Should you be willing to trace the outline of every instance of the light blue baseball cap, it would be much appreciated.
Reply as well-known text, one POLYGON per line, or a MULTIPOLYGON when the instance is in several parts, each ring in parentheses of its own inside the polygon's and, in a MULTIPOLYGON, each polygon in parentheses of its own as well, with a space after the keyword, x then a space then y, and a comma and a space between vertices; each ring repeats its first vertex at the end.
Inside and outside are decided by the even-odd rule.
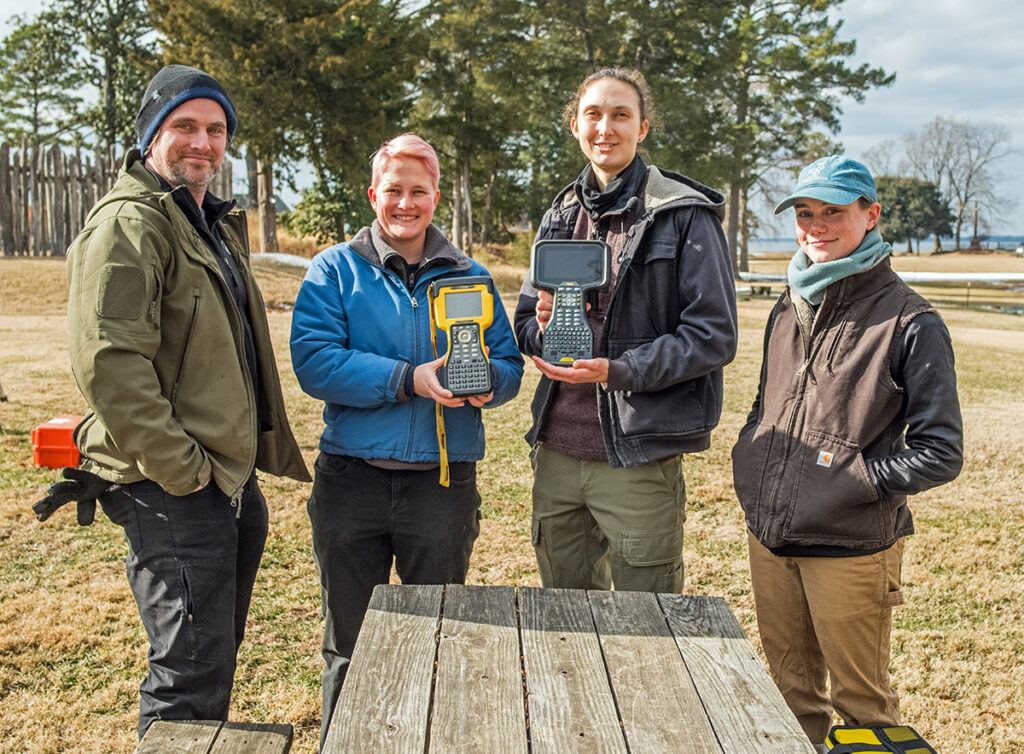
POLYGON ((848 205, 862 197, 872 202, 877 202, 876 184, 870 173, 864 165, 857 161, 844 156, 829 156, 815 161, 801 170, 796 187, 790 195, 777 205, 774 211, 776 215, 793 205, 799 198, 810 198, 836 205, 848 205))

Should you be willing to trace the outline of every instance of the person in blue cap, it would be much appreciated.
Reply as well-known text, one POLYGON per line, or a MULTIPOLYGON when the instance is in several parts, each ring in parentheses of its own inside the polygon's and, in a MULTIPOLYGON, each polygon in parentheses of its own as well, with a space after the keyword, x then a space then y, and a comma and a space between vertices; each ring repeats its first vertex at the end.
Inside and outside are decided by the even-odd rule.
POLYGON ((735 488, 748 526, 749 560, 760 638, 775 681, 812 743, 822 747, 836 711, 849 726, 893 725, 899 722, 898 697, 889 680, 891 608, 902 603, 901 568, 905 537, 914 532, 906 497, 955 479, 962 467, 962 426, 950 336, 936 309, 899 279, 890 266, 891 247, 878 230, 880 211, 874 180, 862 163, 832 155, 802 169, 795 190, 776 207, 775 214, 794 207, 799 248, 788 265, 788 287, 768 317, 758 392, 732 453, 735 488))
POLYGON ((90 410, 74 434, 83 461, 34 508, 41 520, 70 497, 79 502, 80 523, 91 522, 97 497, 109 519, 123 528, 127 542, 126 573, 149 640, 148 673, 140 686, 139 734, 141 738, 154 720, 227 720, 237 655, 268 530, 268 509, 254 470, 311 480, 288 423, 264 305, 250 267, 245 215, 230 198, 217 198, 207 189, 237 127, 235 110, 224 88, 211 75, 189 66, 170 65, 157 72, 145 91, 135 126, 140 148, 129 150, 114 186, 95 206, 67 254, 69 348, 73 373, 90 410))

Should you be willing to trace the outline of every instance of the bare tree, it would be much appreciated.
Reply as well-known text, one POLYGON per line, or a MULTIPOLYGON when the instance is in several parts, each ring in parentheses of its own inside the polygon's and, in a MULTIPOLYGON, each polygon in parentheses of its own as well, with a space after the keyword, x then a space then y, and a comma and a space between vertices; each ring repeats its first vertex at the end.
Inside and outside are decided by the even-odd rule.
POLYGON ((901 142, 897 139, 886 139, 865 150, 863 154, 863 161, 875 176, 887 175, 894 176, 905 175, 909 169, 901 142))
MULTIPOLYGON (((1013 153, 1009 128, 993 123, 979 123, 938 116, 918 131, 903 136, 903 144, 915 176, 938 185, 955 216, 955 233, 956 248, 960 248, 961 230, 973 203, 978 202, 993 210, 1002 204, 994 191, 999 178, 996 168, 999 161, 1013 153)), ((941 250, 939 238, 935 237, 935 250, 941 250)))

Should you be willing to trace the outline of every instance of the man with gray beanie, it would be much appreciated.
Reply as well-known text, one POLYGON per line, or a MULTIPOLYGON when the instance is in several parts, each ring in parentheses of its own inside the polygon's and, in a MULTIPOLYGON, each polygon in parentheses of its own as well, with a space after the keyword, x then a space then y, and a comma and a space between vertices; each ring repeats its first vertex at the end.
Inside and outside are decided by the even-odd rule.
POLYGON ((74 375, 91 410, 74 433, 83 460, 35 510, 41 520, 69 499, 87 504, 97 497, 109 519, 123 527, 128 544, 127 574, 149 641, 149 672, 140 687, 139 737, 158 719, 227 719, 237 654, 268 529, 267 505, 254 476, 255 469, 308 482, 309 476, 288 423, 263 302, 250 269, 245 214, 233 202, 213 196, 206 190, 237 126, 235 110, 224 88, 210 75, 185 65, 164 66, 147 87, 135 126, 140 148, 129 151, 114 188, 93 207, 85 227, 68 251, 70 353, 74 375))

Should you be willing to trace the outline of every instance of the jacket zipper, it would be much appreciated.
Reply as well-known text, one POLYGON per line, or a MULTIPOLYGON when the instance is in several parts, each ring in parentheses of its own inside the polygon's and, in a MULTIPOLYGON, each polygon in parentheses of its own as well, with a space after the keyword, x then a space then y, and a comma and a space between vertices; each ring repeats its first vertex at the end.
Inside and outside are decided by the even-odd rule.
MULTIPOLYGON (((792 407, 787 425, 785 440, 778 474, 770 492, 766 506, 766 515, 765 524, 761 533, 760 542, 765 542, 769 526, 772 520, 775 500, 780 485, 785 476, 786 468, 790 459, 790 452, 793 442, 793 434, 798 414, 802 406, 807 384, 810 364, 819 350, 823 340, 814 345, 813 340, 805 350, 805 361, 798 370, 800 381, 797 397, 792 407)), ((822 330, 827 331, 830 326, 838 308, 837 306, 829 313, 829 317, 822 330)), ((837 295, 840 301, 846 284, 842 281, 837 295)), ((799 328, 799 318, 794 314, 799 328)), ((814 322, 811 326, 813 334, 814 322)))
MULTIPOLYGON (((250 425, 252 440, 250 455, 247 466, 254 467, 257 452, 259 428, 253 382, 253 376, 249 372, 244 353, 244 326, 241 320, 242 314, 236 306, 229 305, 224 308, 230 312, 229 317, 234 317, 236 330, 242 337, 241 342, 236 342, 236 354, 243 374, 246 378, 245 389, 249 407, 250 425)), ((235 509, 235 518, 240 520, 245 487, 248 477, 230 495, 230 506, 235 509)), ((207 269, 214 273, 215 279, 219 281, 223 295, 229 300, 233 300, 217 264, 206 263, 207 269)), ((251 297, 251 290, 247 284, 250 276, 245 274, 240 262, 225 242, 225 247, 232 256, 242 276, 242 281, 247 290, 247 297, 251 297)), ((193 238, 193 242, 200 244, 202 248, 209 250, 191 224, 187 224, 193 238)), ((243 239, 247 241, 247 228, 241 232, 243 239)))
MULTIPOLYGON (((236 324, 242 339, 236 345, 238 358, 243 374, 247 376, 246 385, 246 391, 250 407, 252 442, 249 461, 247 465, 253 468, 252 474, 255 474, 255 462, 258 448, 259 436, 259 422, 255 391, 253 380, 259 376, 249 374, 247 361, 244 351, 244 325, 241 320, 243 314, 235 307, 227 307, 233 311, 238 319, 236 324)), ((248 301, 253 301, 253 292, 249 283, 252 279, 251 270, 242 266, 240 258, 234 260, 240 272, 248 301)), ((236 510, 236 519, 241 518, 243 496, 248 480, 248 475, 232 496, 231 504, 236 510)), ((233 257, 235 256, 225 242, 224 247, 233 257)), ((230 298, 230 293, 226 289, 226 283, 221 284, 230 298)), ((243 237, 248 238, 243 231, 243 237)), ((256 345, 254 336, 254 351, 256 345)))
POLYGON ((193 302, 192 309, 186 331, 186 337, 183 345, 181 358, 178 365, 170 396, 170 403, 175 406, 178 392, 180 388, 181 379, 183 374, 184 364, 191 342, 197 318, 199 302, 200 298, 198 290, 193 290, 193 302))
MULTIPOLYGON (((385 270, 386 275, 398 289, 404 293, 410 302, 413 314, 413 361, 410 365, 410 369, 416 369, 417 361, 421 361, 420 346, 418 313, 419 303, 415 295, 397 275, 389 270, 385 270)), ((416 430, 416 410, 410 410, 410 429, 407 437, 406 452, 407 457, 411 454, 416 430)), ((410 401, 415 401, 415 393, 410 397, 410 401)), ((417 284, 417 288, 423 280, 421 277, 417 284)))
MULTIPOLYGON (((620 266, 609 298, 608 305, 605 315, 605 324, 602 331, 599 353, 608 354, 609 322, 610 322, 616 295, 631 264, 639 245, 639 241, 631 245, 632 239, 640 239, 652 223, 655 212, 645 211, 643 215, 635 222, 627 232, 622 247, 617 256, 617 260, 620 266), (626 250, 630 249, 631 253, 627 256, 626 250)), ((606 444, 610 446, 617 460, 622 463, 622 459, 619 453, 616 434, 611 427, 605 427, 601 425, 602 434, 606 436, 606 444)), ((608 405, 609 421, 617 421, 617 417, 612 416, 611 402, 607 395, 608 391, 604 391, 608 405)), ((601 388, 598 383, 596 390, 599 410, 598 417, 600 423, 601 388)), ((672 204, 666 208, 675 208, 672 204)))

